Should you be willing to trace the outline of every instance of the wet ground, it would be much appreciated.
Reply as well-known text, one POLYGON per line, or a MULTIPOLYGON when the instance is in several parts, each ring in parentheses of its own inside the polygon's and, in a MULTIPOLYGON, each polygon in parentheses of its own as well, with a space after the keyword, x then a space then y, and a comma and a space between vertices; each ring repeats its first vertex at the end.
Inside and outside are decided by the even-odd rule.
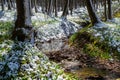
POLYGON ((49 58, 49 59, 58 63, 63 67, 65 72, 68 73, 73 74, 79 78, 82 78, 84 80, 115 80, 120 78, 120 63, 119 61, 109 60, 105 60, 93 57, 89 57, 91 56, 89 55, 88 54, 83 52, 82 49, 79 49, 75 47, 71 46, 69 46, 68 41, 67 39, 62 39, 58 40, 54 40, 42 43, 38 43, 37 45, 41 51, 43 51, 49 58))

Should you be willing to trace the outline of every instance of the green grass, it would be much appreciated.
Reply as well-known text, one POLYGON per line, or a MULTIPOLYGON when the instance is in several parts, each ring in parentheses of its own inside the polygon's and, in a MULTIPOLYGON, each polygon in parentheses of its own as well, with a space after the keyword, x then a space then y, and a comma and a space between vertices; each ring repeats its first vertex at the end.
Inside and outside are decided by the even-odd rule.
POLYGON ((0 43, 1 43, 5 40, 9 40, 11 38, 11 34, 13 27, 13 23, 11 22, 0 22, 0 43))
POLYGON ((0 61, 3 60, 3 57, 1 57, 5 54, 11 49, 13 42, 14 41, 10 40, 11 36, 11 34, 13 27, 13 23, 11 22, 0 22, 0 61))

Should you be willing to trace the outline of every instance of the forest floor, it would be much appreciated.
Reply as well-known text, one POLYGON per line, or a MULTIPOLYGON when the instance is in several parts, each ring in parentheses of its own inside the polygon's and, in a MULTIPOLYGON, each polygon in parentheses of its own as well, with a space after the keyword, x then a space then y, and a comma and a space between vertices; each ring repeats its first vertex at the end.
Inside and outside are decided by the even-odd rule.
MULTIPOLYGON (((116 59, 111 58, 107 59, 100 58, 99 56, 94 57, 87 53, 83 51, 84 46, 77 47, 75 46, 71 46, 69 41, 67 38, 64 43, 70 47, 64 48, 63 48, 60 50, 47 52, 45 53, 49 58, 51 60, 56 62, 60 64, 66 73, 73 74, 77 77, 81 79, 82 78, 84 80, 119 80, 120 78, 120 61, 116 59)), ((106 23, 110 28, 111 26, 111 29, 115 27, 116 25, 116 23, 106 22, 106 23)), ((81 43, 89 43, 89 39, 88 41, 86 40, 87 42, 82 41, 81 43)), ((117 20, 118 27, 120 25, 120 23, 119 25, 120 20, 117 20)), ((120 37, 118 35, 118 42, 120 41, 120 37)), ((74 22, 78 22, 80 21, 76 21, 74 22)), ((118 33, 119 35, 119 30, 118 33)), ((119 46, 119 43, 117 43, 118 44, 119 46)), ((116 35, 117 37, 117 34, 116 35)))
POLYGON ((118 61, 111 60, 101 59, 97 57, 90 57, 90 55, 85 53, 84 53, 82 49, 78 48, 71 46, 73 47, 71 47, 68 49, 64 49, 57 51, 47 52, 46 54, 49 58, 49 59, 58 63, 63 67, 65 72, 67 73, 71 73, 76 75, 78 77, 83 79, 96 80, 114 80, 118 78, 120 78, 120 62, 118 61))

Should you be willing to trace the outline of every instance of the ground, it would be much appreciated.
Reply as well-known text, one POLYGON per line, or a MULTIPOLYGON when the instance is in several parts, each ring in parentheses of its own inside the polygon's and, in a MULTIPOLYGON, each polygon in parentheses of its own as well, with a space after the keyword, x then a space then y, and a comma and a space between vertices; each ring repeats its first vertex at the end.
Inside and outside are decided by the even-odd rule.
POLYGON ((65 72, 76 74, 76 76, 80 77, 80 78, 82 77, 83 79, 87 78, 91 76, 93 77, 98 76, 99 79, 99 76, 103 77, 104 79, 106 78, 107 80, 119 78, 120 77, 119 73, 120 75, 120 63, 119 61, 105 60, 104 58, 104 60, 97 57, 90 57, 90 55, 88 54, 86 54, 82 51, 84 50, 81 50, 75 47, 71 47, 68 49, 63 49, 59 51, 55 51, 46 53, 46 54, 49 58, 51 60, 61 64, 61 65, 64 69, 65 72), (97 71, 101 71, 103 73, 98 73, 97 71), (86 72, 87 69, 90 72, 86 72), (97 72, 94 72, 95 71, 97 72))

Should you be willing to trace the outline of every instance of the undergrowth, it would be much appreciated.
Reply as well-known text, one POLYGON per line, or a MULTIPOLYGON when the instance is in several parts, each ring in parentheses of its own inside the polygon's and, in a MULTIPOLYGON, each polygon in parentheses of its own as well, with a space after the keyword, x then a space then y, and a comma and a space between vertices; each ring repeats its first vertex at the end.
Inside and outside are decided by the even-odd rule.
POLYGON ((64 73, 64 70, 58 64, 51 61, 48 58, 45 54, 41 53, 41 51, 35 46, 33 46, 25 42, 16 42, 16 43, 11 40, 10 41, 11 35, 11 34, 13 27, 13 23, 11 22, 0 22, 0 80, 38 80, 36 79, 43 80, 79 80, 73 75, 72 75, 64 73))
POLYGON ((118 11, 114 14, 114 17, 120 18, 120 10, 118 11))
POLYGON ((12 30, 13 28, 13 22, 0 22, 0 43, 4 41, 5 40, 6 40, 10 39, 12 30))
MULTIPOLYGON (((105 32, 108 34, 104 34, 104 33, 103 31, 100 35, 99 33, 98 36, 94 36, 100 31, 97 31, 91 28, 87 27, 82 29, 80 31, 72 35, 69 40, 70 45, 73 45, 77 47, 78 48, 82 48, 84 52, 94 57, 98 57, 104 59, 109 59, 118 57, 116 58, 119 59, 120 59, 119 55, 120 57, 120 55, 116 48, 115 48, 109 44, 113 41, 111 40, 110 39, 112 35, 108 35, 111 33, 109 32, 105 32)), ((114 32, 117 33, 119 33, 119 31, 114 32)), ((116 38, 120 38, 119 36, 116 38)))

